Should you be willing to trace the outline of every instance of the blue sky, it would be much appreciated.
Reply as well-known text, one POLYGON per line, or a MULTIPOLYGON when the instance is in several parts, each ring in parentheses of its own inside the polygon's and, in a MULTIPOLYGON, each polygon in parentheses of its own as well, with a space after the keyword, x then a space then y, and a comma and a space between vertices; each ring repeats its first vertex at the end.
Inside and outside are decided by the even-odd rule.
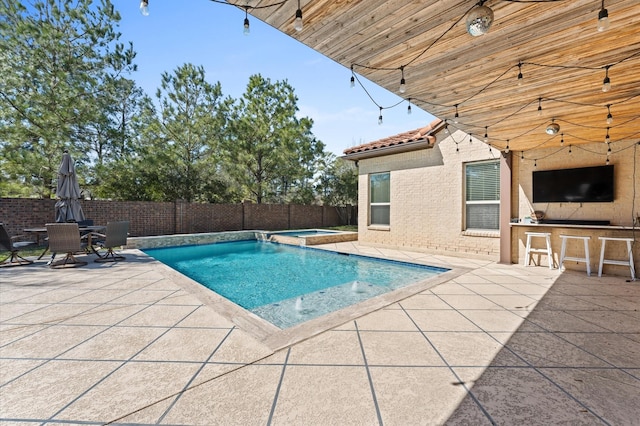
MULTIPOLYGON (((133 42, 138 70, 132 77, 153 98, 163 72, 171 72, 181 65, 188 62, 204 67, 209 83, 221 82, 223 94, 238 98, 244 93, 250 75, 259 74, 273 81, 286 79, 295 90, 301 115, 314 119, 313 134, 326 145, 326 150, 341 156, 345 149, 427 125, 434 117, 413 105, 412 114, 408 116, 406 101, 392 109, 383 109, 383 125, 378 125, 379 109, 359 85, 349 88, 350 70, 307 47, 290 37, 250 16, 251 32, 247 37, 243 33, 244 12, 234 7, 205 0, 173 1, 149 0, 150 15, 145 17, 140 14, 137 0, 112 0, 122 17, 119 29, 122 42, 133 42)), ((378 104, 387 107, 397 103, 402 99, 360 76, 360 80, 378 104)))

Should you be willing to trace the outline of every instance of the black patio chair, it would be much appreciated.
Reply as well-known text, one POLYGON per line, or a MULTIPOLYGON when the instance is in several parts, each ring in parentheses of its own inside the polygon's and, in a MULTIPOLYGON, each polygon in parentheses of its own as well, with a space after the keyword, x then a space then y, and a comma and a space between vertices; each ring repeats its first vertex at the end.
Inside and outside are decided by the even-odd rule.
POLYGON ((18 254, 20 250, 30 246, 34 246, 37 244, 32 241, 13 241, 23 237, 19 236, 10 237, 3 223, 0 223, 0 248, 1 248, 10 252, 9 256, 0 263, 0 267, 15 266, 25 265, 33 263, 33 261, 24 258, 18 254))

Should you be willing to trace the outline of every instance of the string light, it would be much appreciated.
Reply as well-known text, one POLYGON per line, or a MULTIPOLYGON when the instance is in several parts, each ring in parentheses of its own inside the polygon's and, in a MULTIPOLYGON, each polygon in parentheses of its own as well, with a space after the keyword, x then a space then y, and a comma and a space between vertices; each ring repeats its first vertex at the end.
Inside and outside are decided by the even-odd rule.
POLYGON ((457 142, 456 144, 456 152, 458 155, 459 151, 459 147, 457 142))
POLYGON ((294 28, 297 32, 302 31, 303 27, 302 11, 300 5, 300 0, 298 0, 298 7, 296 11, 294 24, 294 28))
POLYGON ((570 155, 572 152, 572 145, 569 145, 569 151, 568 151, 570 155))
POLYGON ((561 133, 561 140, 560 142, 562 148, 564 145, 564 135, 565 134, 561 133))
POLYGON ((607 107, 608 114, 607 115, 606 121, 609 125, 613 123, 613 117, 611 113, 610 108, 611 104, 608 104, 607 107))
POLYGON ((454 123, 456 123, 457 125, 459 116, 458 109, 458 104, 454 104, 455 108, 454 123))
POLYGON ((539 101, 538 106, 537 112, 538 116, 541 116, 542 114, 542 108, 541 103, 542 99, 540 96, 538 100, 539 101))
POLYGON ((508 154, 510 150, 509 145, 509 140, 507 140, 506 144, 505 153, 507 153, 508 154))
POLYGON ((412 114, 411 99, 410 97, 408 100, 409 104, 407 108, 407 114, 410 115, 412 114))
POLYGON ((607 157, 609 157, 611 155, 612 151, 610 144, 611 143, 607 143, 608 147, 607 153, 607 157))
POLYGON ((244 7, 245 11, 245 15, 243 27, 244 27, 243 32, 244 35, 249 35, 250 33, 250 25, 248 17, 248 11, 249 7, 247 6, 244 7))
POLYGON ((604 0, 602 0, 602 4, 601 9, 598 14, 597 30, 600 32, 606 31, 609 28, 610 24, 608 17, 608 12, 606 8, 605 10, 604 4, 604 0))
POLYGON ((446 119, 445 118, 444 130, 445 134, 449 135, 448 134, 450 133, 448 127, 448 123, 446 119))
POLYGON ((488 143, 488 126, 485 126, 484 142, 487 143, 488 143))
POLYGON ((607 157, 605 164, 608 166, 610 163, 610 159, 607 157))
POLYGON ((472 144, 473 142, 472 134, 470 132, 469 134, 469 143, 472 144))
POLYGON ((383 109, 380 105, 379 109, 380 113, 379 111, 378 124, 381 125, 383 124, 382 109, 383 109))
POLYGON ((141 13, 143 16, 147 16, 149 15, 148 0, 141 0, 139 8, 141 13))
POLYGON ((605 139, 605 143, 609 144, 610 142, 609 127, 607 127, 607 129, 605 139))
POLYGON ((522 67, 522 63, 520 62, 519 61, 518 66, 519 72, 517 78, 517 82, 518 86, 521 86, 523 81, 522 67))
POLYGON ((355 87, 355 82, 354 69, 352 64, 351 68, 351 72, 352 74, 350 80, 350 87, 353 88, 355 87))
POLYGON ((400 93, 405 93, 406 89, 406 83, 404 75, 404 66, 402 66, 400 67, 401 73, 401 77, 399 89, 400 93))
POLYGON ((535 159, 534 162, 534 168, 537 168, 537 159, 535 159))
POLYGON ((611 90, 611 84, 610 79, 608 75, 608 71, 610 67, 610 65, 606 65, 608 66, 605 66, 605 77, 603 81, 602 91, 605 92, 607 92, 611 90))
POLYGON ((521 161, 524 161, 525 159, 524 155, 524 151, 521 151, 521 161))

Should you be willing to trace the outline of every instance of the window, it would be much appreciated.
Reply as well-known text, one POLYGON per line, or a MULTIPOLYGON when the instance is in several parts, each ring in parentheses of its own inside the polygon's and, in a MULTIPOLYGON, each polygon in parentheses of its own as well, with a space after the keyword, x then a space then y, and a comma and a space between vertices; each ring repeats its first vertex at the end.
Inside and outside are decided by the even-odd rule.
POLYGON ((466 200, 466 209, 465 213, 466 229, 488 229, 495 230, 499 229, 500 178, 499 161, 488 161, 486 162, 470 163, 465 165, 465 170, 466 182, 465 186, 466 200))
POLYGON ((370 225, 390 225, 390 174, 388 173, 379 173, 370 175, 370 225))

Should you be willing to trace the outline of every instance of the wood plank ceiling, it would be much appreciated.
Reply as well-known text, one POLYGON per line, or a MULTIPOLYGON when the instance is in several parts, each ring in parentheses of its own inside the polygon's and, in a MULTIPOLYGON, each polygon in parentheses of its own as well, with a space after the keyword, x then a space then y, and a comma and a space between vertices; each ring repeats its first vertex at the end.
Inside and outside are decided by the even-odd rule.
POLYGON ((604 142, 608 130, 612 144, 640 141, 640 0, 605 0, 611 27, 600 33, 595 27, 602 0, 564 0, 529 2, 525 1, 487 0, 484 4, 494 11, 494 20, 490 32, 474 38, 466 32, 465 17, 468 11, 478 3, 474 0, 300 0, 304 23, 303 31, 295 32, 293 24, 298 1, 287 0, 276 6, 277 0, 248 0, 248 13, 345 66, 345 91, 353 68, 357 76, 361 75, 404 98, 453 126, 482 139, 486 131, 492 146, 505 148, 508 140, 511 151, 519 151, 563 145, 604 142), (561 127, 560 133, 550 136, 544 130, 553 119, 561 127), (612 90, 603 93, 602 86, 607 65, 612 90), (404 94, 399 93, 402 66, 407 88, 404 94), (606 121, 608 110, 614 118, 610 125, 606 121), (518 85, 519 69, 524 77, 518 85), (456 104, 460 116, 455 118, 456 104))

